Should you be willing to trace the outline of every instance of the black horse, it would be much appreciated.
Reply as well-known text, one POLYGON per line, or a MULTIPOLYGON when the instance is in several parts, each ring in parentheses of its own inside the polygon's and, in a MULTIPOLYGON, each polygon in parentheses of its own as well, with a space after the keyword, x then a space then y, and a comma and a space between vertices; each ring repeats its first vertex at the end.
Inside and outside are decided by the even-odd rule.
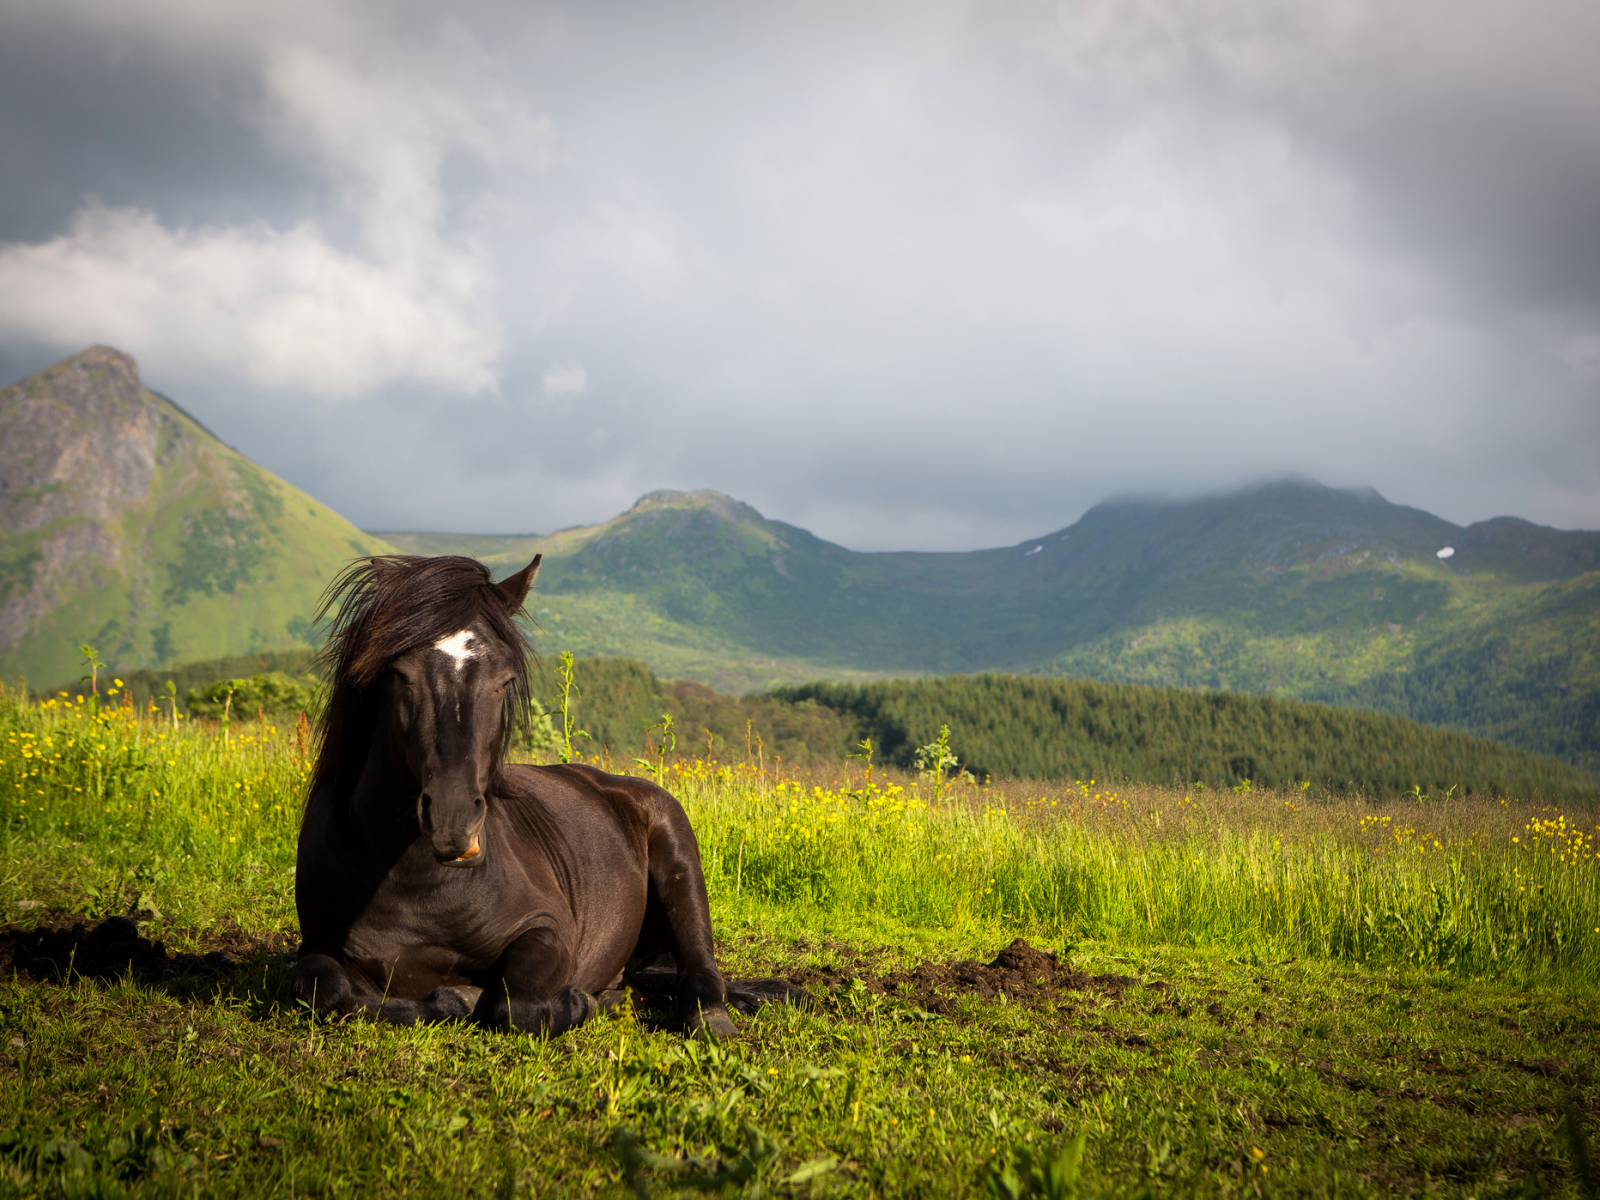
POLYGON ((674 991, 691 1029, 722 1038, 735 1033, 718 967, 697 843, 685 813, 672 794, 649 782, 574 764, 540 767, 504 762, 510 739, 527 713, 529 646, 514 620, 525 601, 541 559, 496 585, 484 566, 470 558, 391 556, 358 561, 330 586, 320 615, 336 609, 325 657, 332 684, 297 850, 296 899, 303 940, 291 978, 294 993, 321 1014, 368 1012, 400 1023, 468 1018, 488 1027, 558 1034, 586 1020, 629 970, 675 963, 674 991))

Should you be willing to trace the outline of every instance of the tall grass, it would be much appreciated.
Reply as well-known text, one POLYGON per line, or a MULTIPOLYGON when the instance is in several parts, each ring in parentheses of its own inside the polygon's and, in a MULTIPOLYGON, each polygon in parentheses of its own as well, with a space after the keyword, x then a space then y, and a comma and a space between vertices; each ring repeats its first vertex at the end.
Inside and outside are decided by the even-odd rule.
POLYGON ((310 763, 310 729, 302 722, 278 725, 262 720, 198 723, 153 702, 137 707, 115 682, 108 697, 59 696, 36 703, 0 684, 0 905, 13 918, 21 905, 43 904, 101 915, 123 912, 206 923, 226 915, 247 922, 282 925, 293 913, 291 876, 303 794, 310 763))
POLYGON ((1600 858, 1595 854, 1596 813, 1514 801, 1310 801, 1262 792, 1191 795, 1148 787, 1035 787, 1032 796, 975 789, 935 806, 914 783, 855 780, 751 782, 739 771, 686 762, 671 781, 695 818, 713 900, 748 895, 773 903, 883 912, 923 926, 954 926, 977 919, 1061 945, 1083 940, 1234 947, 1243 951, 1414 966, 1593 985, 1600 982, 1600 858))
MULTIPOLYGON (((1600 983, 1600 825, 1595 812, 1530 802, 1415 798, 1405 801, 1320 800, 1260 791, 1195 793, 1101 782, 945 788, 942 797, 913 777, 836 767, 808 775, 688 757, 650 764, 687 807, 699 837, 714 911, 760 913, 774 908, 879 914, 914 926, 1025 935, 1056 947, 1089 940, 1131 945, 1210 945, 1250 952, 1421 967, 1589 987, 1600 983)), ((62 698, 32 704, 21 693, 0 691, 0 904, 11 917, 24 899, 99 912, 142 910, 193 923, 225 915, 282 926, 292 920, 292 859, 311 747, 304 724, 188 722, 157 708, 62 698)))

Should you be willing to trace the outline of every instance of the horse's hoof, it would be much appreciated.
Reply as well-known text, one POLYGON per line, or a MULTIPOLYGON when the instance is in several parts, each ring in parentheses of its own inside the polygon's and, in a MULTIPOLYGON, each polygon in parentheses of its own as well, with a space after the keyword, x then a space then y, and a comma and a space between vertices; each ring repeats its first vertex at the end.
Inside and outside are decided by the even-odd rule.
POLYGON ((608 1012, 627 1004, 629 997, 629 992, 625 989, 607 989, 597 994, 596 999, 601 1012, 608 1012))
POLYGON ((481 996, 481 989, 468 986, 443 986, 433 990, 426 999, 433 1020, 467 1020, 471 1018, 481 996))
POLYGON ((318 1015, 337 1018, 359 1009, 361 1005, 355 1001, 350 980, 343 966, 330 956, 313 953, 301 957, 290 970, 290 984, 295 997, 318 1015))
POLYGON ((721 1042, 736 1039, 739 1031, 725 1010, 702 1010, 691 1019, 689 1033, 694 1037, 704 1040, 721 1042))

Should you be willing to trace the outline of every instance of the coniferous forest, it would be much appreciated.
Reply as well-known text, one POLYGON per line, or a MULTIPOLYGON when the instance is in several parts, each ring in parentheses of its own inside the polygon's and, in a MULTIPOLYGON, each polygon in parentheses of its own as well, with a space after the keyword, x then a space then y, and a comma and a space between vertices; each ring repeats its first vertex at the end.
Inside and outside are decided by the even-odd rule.
MULTIPOLYGON (((1475 794, 1586 798, 1600 796, 1600 788, 1589 774, 1552 759, 1496 743, 1377 713, 1248 695, 993 674, 855 684, 814 683, 741 698, 718 694, 699 683, 662 683, 644 665, 627 660, 578 659, 571 708, 575 723, 590 736, 580 746, 627 762, 649 744, 660 747, 667 715, 678 750, 741 758, 756 752, 797 764, 855 754, 869 738, 877 761, 911 768, 918 748, 933 742, 945 724, 960 766, 977 776, 1129 780, 1159 784, 1302 789, 1321 795, 1475 794)), ((554 707, 554 671, 546 671, 545 706, 554 707)))

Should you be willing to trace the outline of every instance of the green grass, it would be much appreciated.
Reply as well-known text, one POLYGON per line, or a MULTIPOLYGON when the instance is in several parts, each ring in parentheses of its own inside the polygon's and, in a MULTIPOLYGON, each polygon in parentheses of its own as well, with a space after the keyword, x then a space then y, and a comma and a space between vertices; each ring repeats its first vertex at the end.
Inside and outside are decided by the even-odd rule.
MULTIPOLYGON (((983 1196, 990 1163, 1058 1153, 1078 1132, 1086 1137, 1082 1195, 1135 1195, 1579 1195, 1561 1122, 1569 1094, 1592 1106, 1593 1009, 1564 994, 1303 963, 1248 965, 1219 956, 1166 951, 1132 956, 1082 955, 1083 963, 1170 987, 1072 998, 1038 1008, 966 1000, 943 1018, 843 986, 813 1012, 767 1011, 730 1047, 708 1047, 642 1026, 629 1016, 604 1018, 556 1042, 449 1027, 404 1030, 368 1023, 317 1025, 284 1004, 281 963, 209 996, 95 983, 0 988, 0 1032, 18 1039, 0 1070, 0 1096, 17 1117, 0 1162, 0 1190, 14 1194, 626 1194, 627 1173, 640 1189, 676 1195, 685 1175, 721 1176, 726 1194, 983 1196)), ((818 957, 732 923, 733 966, 818 957)))
POLYGON ((1600 902, 1592 813, 1508 802, 1311 803, 1267 792, 1193 794, 1095 783, 979 788, 844 771, 778 778, 759 764, 667 760, 663 770, 698 827, 725 967, 734 975, 808 971, 816 1010, 765 1010, 732 1046, 706 1047, 627 1015, 610 1015, 554 1042, 451 1026, 416 1029, 312 1022, 289 1002, 285 981, 294 928, 291 868, 306 749, 295 727, 198 725, 128 708, 29 704, 0 696, 0 917, 33 926, 128 913, 175 951, 226 947, 240 962, 228 975, 136 982, 0 982, 0 1159, 0 1195, 381 1194, 966 1196, 1000 1194, 1084 1142, 1076 1195, 1586 1196, 1565 1114, 1594 1143, 1600 902), (1010 998, 957 990, 937 1014, 885 978, 920 962, 989 958, 1016 935, 1060 953, 1082 971, 1131 981, 1010 998))

